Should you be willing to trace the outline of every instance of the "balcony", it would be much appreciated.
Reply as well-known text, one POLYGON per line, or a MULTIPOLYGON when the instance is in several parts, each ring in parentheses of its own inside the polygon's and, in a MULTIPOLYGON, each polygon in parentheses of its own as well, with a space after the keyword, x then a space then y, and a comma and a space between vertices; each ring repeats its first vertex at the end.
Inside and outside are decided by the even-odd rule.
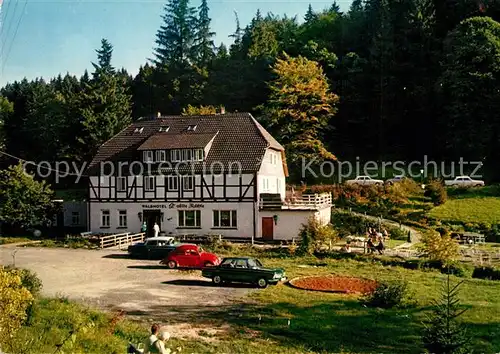
POLYGON ((331 193, 318 193, 314 194, 304 194, 297 196, 292 196, 282 201, 280 194, 260 194, 259 203, 259 209, 264 210, 318 210, 332 206, 332 197, 331 193))

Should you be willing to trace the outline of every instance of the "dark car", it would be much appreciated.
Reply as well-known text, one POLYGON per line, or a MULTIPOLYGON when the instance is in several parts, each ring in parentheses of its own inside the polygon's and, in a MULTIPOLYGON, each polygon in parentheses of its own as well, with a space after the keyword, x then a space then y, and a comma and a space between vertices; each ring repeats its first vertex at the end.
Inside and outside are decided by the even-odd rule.
POLYGON ((168 254, 176 248, 180 244, 175 244, 173 237, 153 237, 145 240, 145 242, 135 244, 128 247, 128 252, 130 256, 134 258, 145 259, 161 259, 165 258, 168 254))
POLYGON ((208 278, 212 279, 213 283, 218 285, 224 282, 236 282, 256 284, 256 285, 264 289, 269 284, 277 284, 278 282, 286 280, 284 269, 278 268, 275 269, 265 268, 258 259, 247 257, 229 257, 223 259, 221 263, 218 266, 202 268, 202 276, 208 278))

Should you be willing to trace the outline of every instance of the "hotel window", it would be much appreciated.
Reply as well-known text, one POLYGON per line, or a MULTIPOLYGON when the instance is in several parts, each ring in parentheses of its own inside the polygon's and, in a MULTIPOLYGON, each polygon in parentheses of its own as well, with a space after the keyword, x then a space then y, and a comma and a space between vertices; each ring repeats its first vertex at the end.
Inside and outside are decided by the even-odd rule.
POLYGON ((181 161, 181 150, 177 149, 173 149, 172 151, 171 149, 171 160, 172 162, 176 162, 181 161))
POLYGON ((183 184, 183 190, 188 191, 190 191, 194 189, 194 177, 192 176, 182 176, 183 184))
POLYGON ((193 159, 193 151, 190 149, 183 149, 182 152, 182 161, 192 161, 193 159))
POLYGON ((177 191, 178 189, 178 176, 167 176, 167 187, 169 191, 177 191))
POLYGON ((237 211, 235 210, 214 210, 213 213, 213 226, 217 228, 236 228, 237 226, 237 211))
POLYGON ((146 163, 152 163, 153 161, 153 151, 144 151, 143 154, 143 161, 146 163))
POLYGON ((156 161, 159 162, 166 162, 166 151, 164 150, 159 150, 157 151, 156 152, 156 161))
POLYGON ((204 159, 204 150, 202 149, 195 149, 194 154, 195 152, 195 156, 194 160, 197 161, 203 161, 204 159))
POLYGON ((199 210, 179 210, 178 213, 178 217, 179 227, 200 227, 201 223, 201 211, 199 210))
POLYGON ((116 188, 118 192, 122 192, 126 191, 126 177, 118 177, 117 180, 116 188))
POLYGON ((153 176, 145 176, 144 179, 144 185, 145 191, 154 191, 155 185, 155 177, 153 176))
POLYGON ((127 227, 127 211, 125 210, 120 210, 118 211, 119 227, 127 227))
POLYGON ((269 182, 268 178, 263 178, 263 190, 266 191, 269 189, 269 182))
POLYGON ((110 211, 108 210, 101 210, 101 227, 110 227, 110 211))
POLYGON ((78 225, 80 225, 80 213, 78 212, 72 212, 71 224, 75 226, 78 225))

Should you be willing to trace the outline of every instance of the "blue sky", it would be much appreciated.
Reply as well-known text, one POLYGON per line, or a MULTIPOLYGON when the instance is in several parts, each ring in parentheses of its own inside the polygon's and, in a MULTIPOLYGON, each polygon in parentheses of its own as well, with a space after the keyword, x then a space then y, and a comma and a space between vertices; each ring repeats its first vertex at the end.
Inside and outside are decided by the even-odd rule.
MULTIPOLYGON (((68 72, 80 76, 86 68, 91 71, 91 62, 96 60, 95 49, 99 47, 101 38, 106 37, 114 46, 113 64, 118 68, 123 67, 133 74, 137 73, 138 69, 152 54, 156 32, 162 21, 160 17, 166 0, 25 0, 3 0, 0 30, 1 55, 0 68, 0 85, 27 77, 29 79, 40 77, 48 78, 68 72)), ((217 33, 216 42, 231 43, 228 35, 234 32, 235 27, 234 10, 238 13, 242 27, 248 24, 259 7, 263 14, 269 12, 282 15, 297 16, 301 21, 310 2, 315 10, 320 10, 330 6, 332 1, 275 1, 266 1, 208 0, 213 30, 217 33)), ((351 0, 336 1, 344 12, 348 9, 351 0)), ((192 0, 192 6, 199 6, 200 0, 192 0)))

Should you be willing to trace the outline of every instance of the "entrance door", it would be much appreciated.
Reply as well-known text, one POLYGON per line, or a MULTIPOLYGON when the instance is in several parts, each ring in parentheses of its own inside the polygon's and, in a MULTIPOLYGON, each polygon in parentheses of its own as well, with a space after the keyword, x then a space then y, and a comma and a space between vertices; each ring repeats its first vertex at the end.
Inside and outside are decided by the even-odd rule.
POLYGON ((274 221, 273 217, 262 217, 262 237, 263 239, 272 240, 273 238, 274 221))
POLYGON ((147 226, 146 237, 149 238, 154 236, 154 230, 153 228, 156 221, 160 227, 160 232, 162 227, 161 222, 161 211, 159 210, 144 210, 143 213, 143 221, 145 221, 147 226))

